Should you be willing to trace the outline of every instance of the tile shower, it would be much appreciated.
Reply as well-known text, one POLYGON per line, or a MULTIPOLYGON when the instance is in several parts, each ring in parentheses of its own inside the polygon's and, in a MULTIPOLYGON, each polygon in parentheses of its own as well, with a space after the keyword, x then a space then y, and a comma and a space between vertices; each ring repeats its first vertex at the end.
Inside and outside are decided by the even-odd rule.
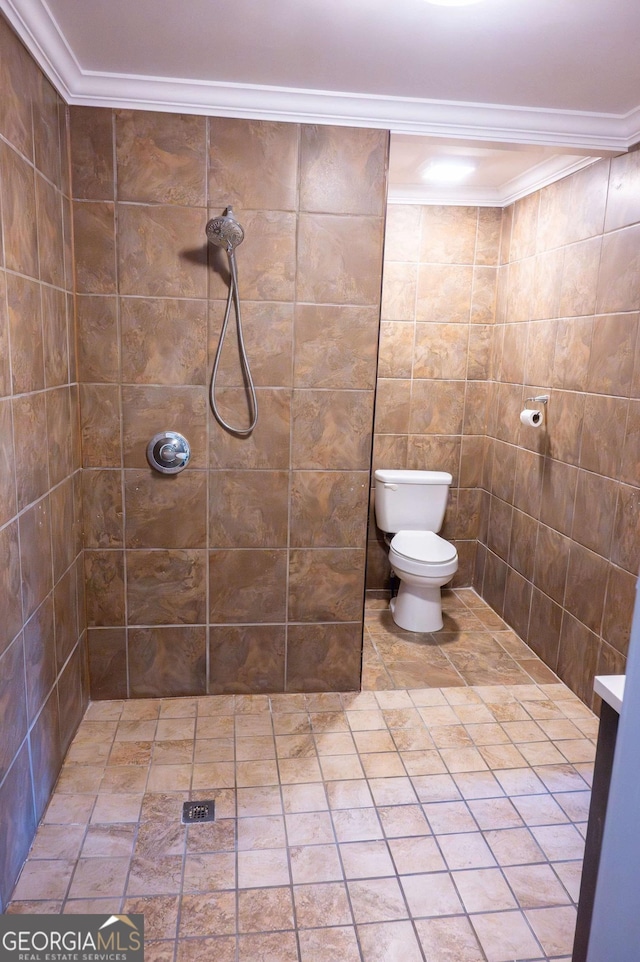
MULTIPOLYGON (((360 676, 367 505, 377 347, 388 138, 386 132, 85 108, 71 109, 71 153, 78 304, 88 645, 92 698, 109 697, 354 689, 360 676), (256 383, 260 420, 250 439, 239 439, 222 430, 207 409, 207 385, 228 291, 226 256, 212 247, 208 267, 204 227, 230 203, 246 233, 237 257, 247 348, 256 383), (192 445, 189 470, 173 478, 152 474, 144 458, 148 440, 162 429, 181 431, 192 445)), ((230 338, 225 344, 217 392, 223 415, 242 425, 247 407, 240 366, 230 338)))
MULTIPOLYGON (((456 542, 462 562, 458 584, 473 583, 576 692, 586 699, 592 671, 623 669, 638 551, 638 378, 634 346, 640 298, 634 279, 638 229, 638 153, 604 162, 501 211, 389 208, 375 438, 372 430, 378 344, 387 144, 386 132, 66 107, 0 19, 0 560, 0 724, 0 825, 13 827, 0 851, 0 903, 4 906, 89 698, 286 690, 350 689, 359 683, 370 457, 410 467, 435 456, 453 469, 455 485, 445 535, 456 542), (259 394, 261 425, 249 445, 223 435, 206 410, 207 378, 226 296, 223 262, 206 263, 204 225, 231 202, 248 235, 238 257, 247 341, 259 394), (182 429, 195 449, 192 466, 176 480, 151 476, 144 459, 145 444, 157 430, 182 429), (553 391, 556 416, 546 451, 512 425, 528 386, 553 391), (585 521, 594 502, 603 506, 592 531, 585 521), (545 571, 538 560, 543 550, 552 561, 545 571), (606 422, 616 429, 603 438, 599 426, 606 422)), ((229 411, 243 416, 235 357, 224 356, 221 398, 229 411)), ((379 542, 370 529, 368 587, 382 588, 386 575, 379 542)))

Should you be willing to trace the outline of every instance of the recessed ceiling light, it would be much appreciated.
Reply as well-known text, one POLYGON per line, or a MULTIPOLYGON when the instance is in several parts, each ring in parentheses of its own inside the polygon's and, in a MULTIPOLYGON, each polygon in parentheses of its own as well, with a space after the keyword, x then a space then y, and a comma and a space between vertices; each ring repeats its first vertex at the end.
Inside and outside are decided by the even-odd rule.
POLYGON ((458 160, 432 160, 423 168, 422 177, 425 181, 442 184, 455 184, 460 183, 470 175, 475 169, 475 165, 469 162, 458 160))

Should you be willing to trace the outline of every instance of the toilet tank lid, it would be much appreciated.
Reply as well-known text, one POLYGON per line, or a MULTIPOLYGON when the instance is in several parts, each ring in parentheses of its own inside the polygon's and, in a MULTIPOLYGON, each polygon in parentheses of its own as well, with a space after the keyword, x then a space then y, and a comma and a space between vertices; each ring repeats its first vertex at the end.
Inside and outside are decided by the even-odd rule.
POLYGON ((381 469, 377 469, 374 474, 375 479, 384 483, 403 484, 445 484, 450 485, 453 479, 451 474, 447 472, 435 471, 381 469))

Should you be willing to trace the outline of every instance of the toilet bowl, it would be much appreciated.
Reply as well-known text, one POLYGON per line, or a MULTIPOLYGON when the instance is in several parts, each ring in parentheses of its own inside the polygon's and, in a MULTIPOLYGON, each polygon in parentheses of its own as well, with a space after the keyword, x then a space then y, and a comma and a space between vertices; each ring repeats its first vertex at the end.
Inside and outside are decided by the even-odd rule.
POLYGON ((458 567, 458 556, 455 547, 434 532, 426 531, 400 531, 390 541, 389 562, 400 581, 399 593, 391 602, 390 607, 394 621, 400 627, 413 632, 431 632, 443 628, 441 587, 450 581, 458 567))
POLYGON ((441 587, 450 581, 459 566, 456 547, 437 535, 443 522, 452 476, 448 472, 377 469, 375 473, 375 509, 378 526, 386 533, 386 540, 389 545, 389 562, 400 582, 398 594, 391 602, 390 607, 394 621, 399 627, 415 632, 432 632, 443 628, 441 596, 441 587))

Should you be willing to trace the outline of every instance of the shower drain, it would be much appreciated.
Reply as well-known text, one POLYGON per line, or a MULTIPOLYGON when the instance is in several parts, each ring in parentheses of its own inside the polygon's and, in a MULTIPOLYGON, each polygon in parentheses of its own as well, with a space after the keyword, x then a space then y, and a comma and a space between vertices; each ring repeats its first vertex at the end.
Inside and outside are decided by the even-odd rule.
POLYGON ((189 802, 184 802, 182 812, 182 823, 186 824, 206 822, 213 822, 215 819, 215 800, 205 800, 207 801, 189 802))

